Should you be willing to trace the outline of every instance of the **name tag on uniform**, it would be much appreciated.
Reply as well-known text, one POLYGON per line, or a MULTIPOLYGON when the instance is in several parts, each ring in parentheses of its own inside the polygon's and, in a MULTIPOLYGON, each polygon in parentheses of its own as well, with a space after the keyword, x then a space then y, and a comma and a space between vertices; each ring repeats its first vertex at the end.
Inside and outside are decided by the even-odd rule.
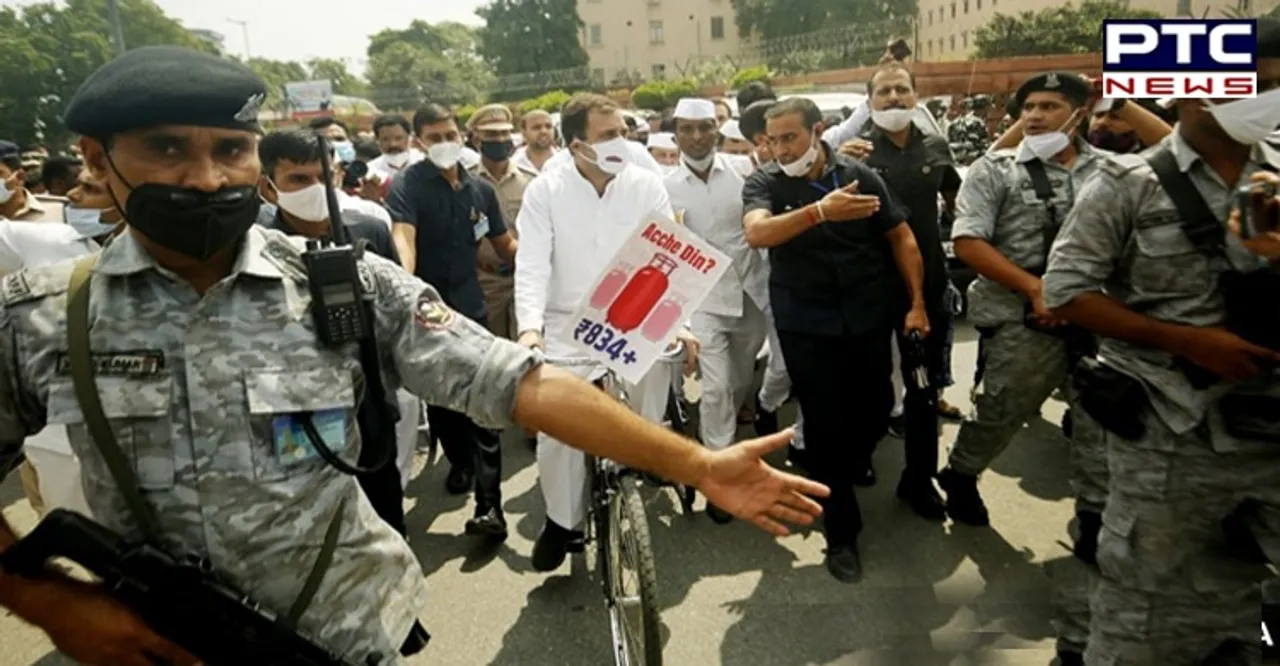
MULTIPOLYGON (((95 353, 91 355, 94 373, 98 376, 125 377, 153 377, 159 375, 165 368, 165 357, 162 350, 139 350, 115 353, 95 353)), ((62 352, 57 357, 57 372, 62 375, 70 375, 71 371, 69 354, 62 352)))
POLYGON ((490 223, 487 215, 481 215, 478 220, 474 225, 475 240, 478 241, 485 237, 490 231, 490 223))
MULTIPOLYGON (((316 458, 318 454, 304 428, 302 419, 297 415, 281 415, 272 420, 274 451, 281 464, 299 463, 316 458)), ((332 409, 313 413, 311 417, 312 424, 326 446, 332 451, 340 451, 346 449, 346 411, 342 409, 332 409)))

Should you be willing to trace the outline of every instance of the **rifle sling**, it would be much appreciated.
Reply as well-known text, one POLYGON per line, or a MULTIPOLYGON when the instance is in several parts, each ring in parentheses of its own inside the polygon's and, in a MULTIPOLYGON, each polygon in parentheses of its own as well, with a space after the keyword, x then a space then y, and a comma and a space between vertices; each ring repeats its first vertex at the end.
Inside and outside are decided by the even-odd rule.
MULTIPOLYGON (((140 491, 140 484, 128 459, 120 448, 102 406, 96 383, 90 341, 90 301, 92 270, 100 257, 97 253, 80 259, 75 263, 69 283, 67 305, 68 355, 75 393, 81 408, 90 437, 97 447, 134 519, 148 542, 159 547, 161 530, 157 516, 140 491)), ((346 503, 344 498, 339 504, 328 526, 323 545, 301 591, 286 616, 280 620, 282 625, 293 630, 318 591, 325 574, 331 565, 337 546, 346 503)))

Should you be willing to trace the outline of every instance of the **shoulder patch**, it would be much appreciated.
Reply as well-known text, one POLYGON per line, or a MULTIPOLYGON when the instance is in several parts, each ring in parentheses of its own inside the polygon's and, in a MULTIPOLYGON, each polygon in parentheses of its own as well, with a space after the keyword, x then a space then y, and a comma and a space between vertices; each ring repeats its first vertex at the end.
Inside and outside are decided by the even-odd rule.
POLYGON ((68 283, 71 272, 71 264, 69 262, 58 271, 59 266, 46 266, 33 269, 24 269, 0 278, 0 304, 13 305, 65 292, 68 288, 68 283))
POLYGON ((456 319, 456 314, 441 299, 434 289, 428 288, 421 293, 415 306, 415 321, 420 327, 430 330, 439 330, 449 328, 456 319))

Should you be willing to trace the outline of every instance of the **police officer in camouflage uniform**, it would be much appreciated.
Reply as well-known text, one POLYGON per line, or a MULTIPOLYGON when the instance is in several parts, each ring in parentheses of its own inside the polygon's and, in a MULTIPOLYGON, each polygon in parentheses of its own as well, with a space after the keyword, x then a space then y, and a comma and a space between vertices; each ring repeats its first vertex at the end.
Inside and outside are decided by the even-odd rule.
MULTIPOLYGON (((1043 307, 1040 281, 1051 241, 1084 181, 1096 171, 1100 153, 1072 133, 1081 119, 1090 88, 1079 77, 1064 73, 1045 73, 1028 79, 1016 92, 1027 118, 1027 136, 1017 148, 990 152, 972 165, 960 190, 952 236, 958 256, 980 273, 969 289, 969 318, 982 334, 980 358, 984 368, 974 418, 962 425, 940 480, 948 494, 948 513, 957 522, 986 526, 990 519, 976 487, 977 478, 1054 391, 1065 384, 1069 362, 1064 339, 1049 332, 1060 326, 1043 307), (1044 174, 1054 196, 1047 206, 1036 190, 1032 168, 1044 174)), ((1078 492, 1078 510, 1099 511, 1106 492, 1078 492)), ((1076 428, 1078 436, 1093 440, 1097 429, 1076 428)))
POLYGON ((986 95, 974 95, 964 100, 965 113, 951 122, 947 130, 948 140, 955 158, 959 164, 966 165, 974 161, 986 151, 991 142, 990 136, 985 118, 987 108, 990 104, 990 97, 986 95))
MULTIPOLYGON (((344 476, 293 435, 306 417, 341 456, 354 461, 362 444, 354 422, 364 380, 355 347, 327 348, 316 335, 302 241, 255 225, 259 207, 258 111, 267 90, 260 78, 238 63, 178 47, 134 49, 105 65, 83 84, 64 115, 69 129, 80 134, 87 169, 107 185, 129 228, 96 257, 89 283, 89 340, 102 408, 158 524, 160 545, 178 556, 195 555, 265 608, 282 616, 295 603, 333 520, 340 528, 331 561, 298 624, 300 631, 354 663, 391 664, 425 644, 415 621, 427 597, 421 569, 406 541, 376 515, 354 477, 344 476)), ((492 428, 521 423, 570 442, 588 442, 592 452, 698 488, 712 502, 775 533, 786 533, 781 522, 809 522, 821 509, 801 493, 825 493, 824 487, 762 466, 758 457, 786 444, 787 432, 714 453, 643 420, 584 382, 541 364, 536 354, 493 335, 445 306, 437 291, 390 262, 368 254, 358 265, 363 290, 372 296, 374 328, 384 356, 389 392, 403 384, 427 402, 463 412, 492 428)), ((0 470, 21 454, 24 439, 49 424, 66 425, 93 514, 106 527, 135 542, 144 531, 127 507, 92 437, 65 362, 70 341, 66 313, 72 264, 64 263, 12 273, 0 281, 0 470)), ((0 572, 0 605, 47 632, 61 653, 88 666, 128 666, 157 663, 191 666, 197 659, 154 633, 105 590, 51 573, 35 580, 0 572)), ((15 543, 14 531, 0 518, 0 552, 15 543)))
MULTIPOLYGON (((1225 227, 1237 187, 1249 183, 1251 173, 1280 166, 1268 163, 1258 144, 1280 120, 1280 33, 1275 22, 1259 21, 1257 75, 1260 97, 1240 100, 1179 100, 1179 125, 1152 153, 1108 157, 1081 193, 1052 252, 1044 284, 1044 301, 1055 313, 1103 335, 1099 357, 1134 398, 1134 408, 1119 400, 1137 428, 1125 435, 1106 433, 1111 480, 1097 556, 1101 581, 1092 602, 1093 618, 1085 663, 1096 666, 1188 666, 1202 664, 1258 664, 1261 597, 1257 583, 1266 571, 1224 544, 1224 519, 1237 515, 1248 525, 1266 557, 1276 563, 1280 510, 1280 437, 1274 416, 1280 405, 1279 353, 1247 342, 1222 326, 1227 315, 1222 288, 1225 271, 1278 270, 1252 254, 1225 227), (1183 229, 1185 221, 1148 160, 1159 154, 1183 186, 1172 191, 1197 194, 1224 229, 1219 236, 1209 221, 1211 252, 1197 246, 1183 229), (1264 427, 1247 434, 1228 414, 1242 395, 1264 407, 1264 427), (1207 371, 1210 381, 1195 381, 1207 371)), ((1256 307, 1274 307, 1276 293, 1258 298, 1256 307)))

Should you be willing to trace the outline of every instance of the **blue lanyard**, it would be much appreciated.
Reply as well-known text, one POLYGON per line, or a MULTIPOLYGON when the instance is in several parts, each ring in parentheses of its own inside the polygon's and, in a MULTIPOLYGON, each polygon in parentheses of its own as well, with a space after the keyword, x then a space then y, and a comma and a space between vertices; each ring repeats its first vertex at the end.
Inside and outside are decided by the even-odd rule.
POLYGON ((814 181, 809 183, 810 186, 824 194, 828 194, 841 187, 839 180, 839 171, 833 171, 833 181, 834 185, 831 189, 826 187, 819 181, 814 181))

